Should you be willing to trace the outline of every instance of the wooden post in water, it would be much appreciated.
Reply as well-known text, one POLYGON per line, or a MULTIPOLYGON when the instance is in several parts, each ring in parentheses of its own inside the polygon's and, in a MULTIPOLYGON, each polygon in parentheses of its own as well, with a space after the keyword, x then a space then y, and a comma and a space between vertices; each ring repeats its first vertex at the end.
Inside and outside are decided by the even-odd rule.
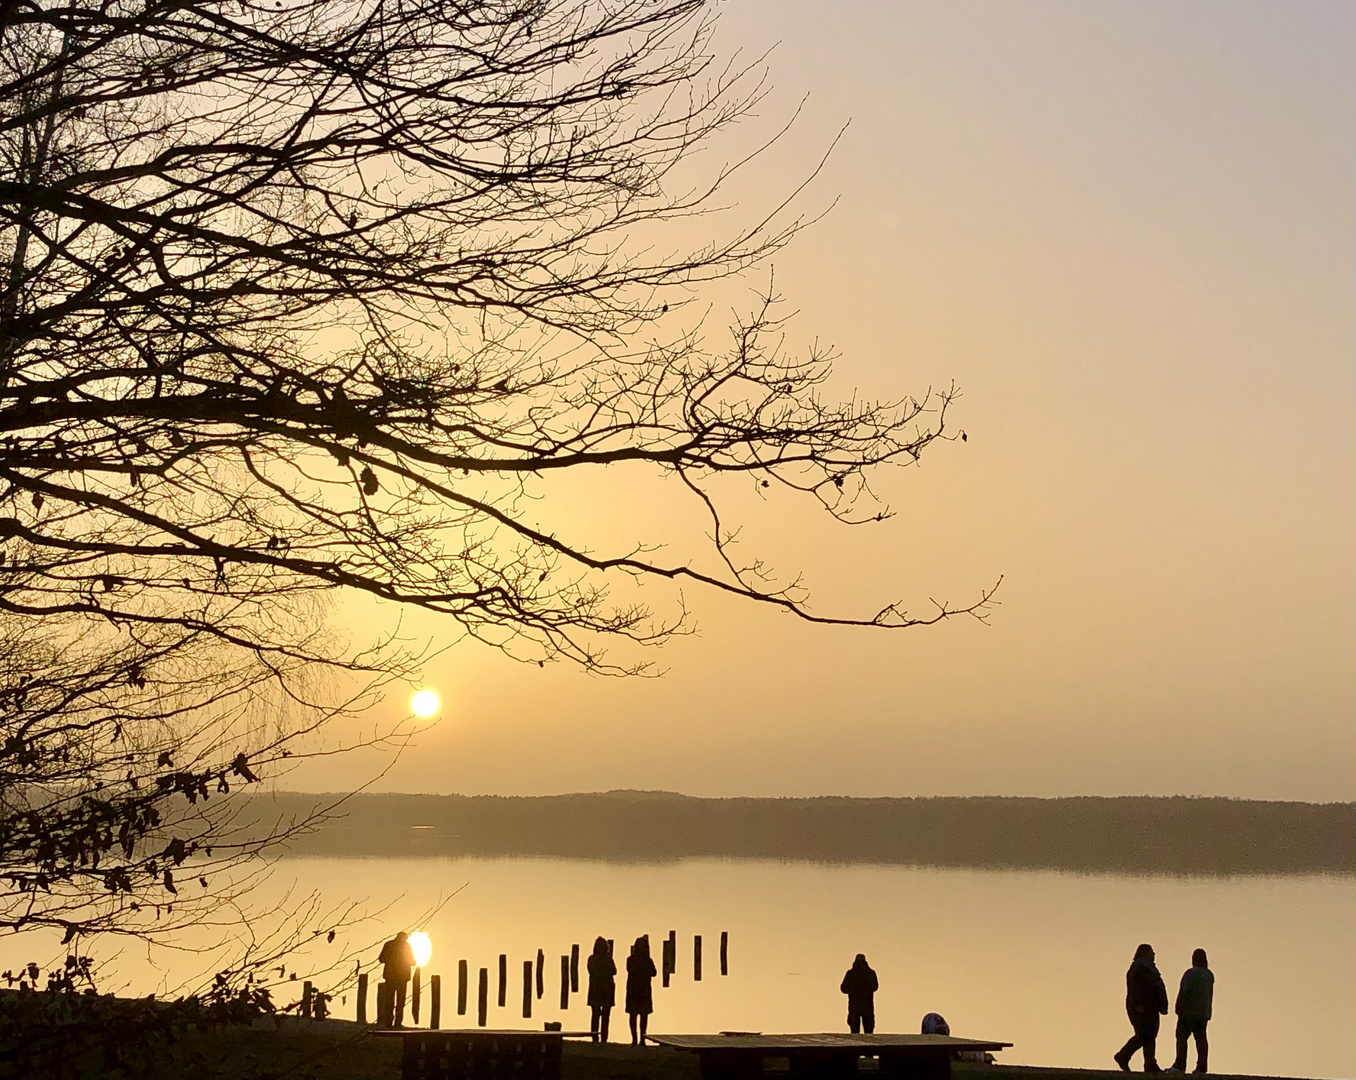
POLYGON ((577 994, 579 991, 579 968, 580 948, 580 944, 572 944, 570 956, 570 992, 577 994))
POLYGON ((489 987, 489 974, 487 968, 480 968, 478 980, 478 1026, 483 1027, 487 1025, 489 987))
POLYGON ((313 985, 309 980, 303 982, 302 997, 300 1008, 300 1015, 309 1019, 312 1015, 313 985))
POLYGON ((540 948, 537 953, 536 962, 536 996, 539 1000, 544 996, 544 952, 540 948))
POLYGON ((441 975, 435 974, 430 976, 429 983, 430 998, 429 1019, 429 1027, 433 1030, 439 1029, 441 1025, 441 975))
POLYGON ((498 994, 497 1001, 498 1007, 502 1008, 506 1006, 507 992, 507 958, 506 954, 500 954, 498 960, 498 994))
POLYGON ((417 965, 412 971, 411 998, 411 1016, 412 1026, 418 1027, 420 1015, 421 993, 421 985, 422 979, 421 970, 417 965))
POLYGON ((458 993, 457 1012, 459 1016, 465 1015, 467 1011, 468 987, 468 961, 462 958, 458 963, 458 993))
POLYGON ((661 943, 661 965, 662 986, 666 988, 669 987, 672 964, 672 942, 666 938, 661 943))
POLYGON ((364 1026, 367 1022, 367 1004, 369 984, 369 977, 367 973, 359 973, 357 986, 356 1022, 364 1026))
POLYGON ((701 981, 702 977, 702 935, 694 935, 694 948, 693 977, 694 981, 701 981))
POLYGON ((720 964, 720 973, 723 977, 728 975, 728 931, 722 931, 720 938, 719 958, 720 964))
POLYGON ((562 953, 561 960, 561 975, 560 1008, 564 1010, 568 1009, 570 989, 570 956, 562 953))
POLYGON ((524 1019, 530 1019, 532 1015, 533 965, 532 960, 524 960, 523 965, 523 983, 522 1014, 524 1019))
POLYGON ((676 930, 670 929, 668 937, 670 960, 670 974, 676 974, 676 955, 677 945, 676 930))

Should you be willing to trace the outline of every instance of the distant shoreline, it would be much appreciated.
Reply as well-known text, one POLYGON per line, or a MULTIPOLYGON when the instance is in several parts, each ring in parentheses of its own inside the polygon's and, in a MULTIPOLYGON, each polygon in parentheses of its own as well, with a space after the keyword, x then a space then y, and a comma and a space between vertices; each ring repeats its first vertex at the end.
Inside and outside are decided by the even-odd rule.
MULTIPOLYGON (((834 797, 782 799, 707 799, 657 792, 620 792, 533 797, 388 794, 351 795, 322 827, 289 843, 289 854, 341 856, 551 856, 622 862, 662 862, 691 857, 759 858, 809 862, 1202 875, 1356 873, 1356 803, 1316 804, 1185 797, 969 798, 877 799, 834 797)), ((250 797, 245 813, 261 825, 302 818, 314 807, 332 804, 340 795, 281 792, 250 797)))

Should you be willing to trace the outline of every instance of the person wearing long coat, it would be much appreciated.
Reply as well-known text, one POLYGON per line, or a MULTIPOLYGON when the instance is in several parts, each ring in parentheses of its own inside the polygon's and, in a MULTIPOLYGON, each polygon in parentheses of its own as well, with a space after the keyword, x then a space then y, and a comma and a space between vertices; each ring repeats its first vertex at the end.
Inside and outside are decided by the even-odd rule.
POLYGON ((840 985, 840 991, 848 996, 848 1022, 850 1033, 857 1034, 863 1031, 867 1034, 873 1034, 875 1025, 874 994, 878 988, 877 974, 869 966, 864 954, 857 954, 852 967, 848 969, 840 985))
POLYGON ((644 1045, 648 1026, 648 1017, 653 1010, 652 979, 658 974, 650 953, 648 934, 636 939, 626 962, 627 979, 626 984, 625 1005, 629 1020, 632 1045, 644 1045))
POLYGON ((606 940, 599 935, 587 963, 588 986, 587 1003, 591 1009, 590 1029, 594 1042, 608 1042, 610 1012, 615 1003, 615 978, 617 970, 606 940))
POLYGON ((1126 1008, 1134 1033, 1121 1050, 1114 1055, 1115 1062, 1122 1071, 1130 1072, 1129 1063, 1133 1053, 1142 1048, 1145 1073, 1162 1072, 1156 1060, 1156 1040, 1159 1030, 1160 1016, 1168 1013, 1168 1001, 1165 984, 1154 962, 1154 951, 1149 944, 1140 944, 1126 976, 1127 987, 1126 1008))

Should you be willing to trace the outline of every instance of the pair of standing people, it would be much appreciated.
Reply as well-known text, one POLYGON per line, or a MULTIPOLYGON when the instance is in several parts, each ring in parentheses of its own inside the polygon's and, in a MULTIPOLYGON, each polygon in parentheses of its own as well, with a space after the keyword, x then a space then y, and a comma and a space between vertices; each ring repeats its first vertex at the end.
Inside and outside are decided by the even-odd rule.
POLYGON ((380 1015, 382 1011, 379 1003, 379 1023, 385 1026, 402 1027, 406 1002, 407 988, 416 965, 414 953, 406 931, 400 931, 394 938, 384 943, 378 958, 383 968, 383 981, 390 989, 390 1016, 380 1015))
MULTIPOLYGON (((1128 1073, 1131 1056, 1142 1048, 1145 1073, 1162 1072, 1156 1061, 1156 1042, 1159 1029, 1159 1017, 1169 1012, 1166 988, 1155 964, 1154 950, 1147 944, 1140 944, 1127 974, 1126 1010, 1135 1034, 1113 1058, 1121 1070, 1128 1073)), ((1209 968, 1205 950, 1198 948, 1192 953, 1192 966, 1182 976, 1174 1010, 1177 1016, 1176 1035, 1176 1058, 1170 1071, 1185 1072, 1189 1039, 1195 1039, 1197 1054, 1196 1074, 1206 1074, 1208 1057, 1207 1025, 1212 1017, 1214 977, 1209 968)))
MULTIPOLYGON (((643 1045, 647 1034, 648 1017, 653 1011, 652 979, 658 974, 650 953, 648 935, 641 935, 633 944, 626 962, 625 1008, 628 1015, 632 1045, 643 1045)), ((608 1042, 610 1012, 615 1004, 615 981, 617 970, 606 940, 601 936, 596 938, 594 948, 587 962, 588 984, 587 1002, 591 1009, 590 1031, 596 1041, 608 1042)))

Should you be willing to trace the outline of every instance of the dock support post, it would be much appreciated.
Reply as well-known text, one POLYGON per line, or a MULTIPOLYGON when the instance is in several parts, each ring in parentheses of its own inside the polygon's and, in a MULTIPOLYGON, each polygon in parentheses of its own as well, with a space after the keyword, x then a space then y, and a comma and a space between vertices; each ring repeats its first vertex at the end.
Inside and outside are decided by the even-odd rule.
POLYGON ((723 977, 728 975, 728 931, 722 931, 720 939, 719 957, 720 963, 720 973, 723 977))
POLYGON ((506 1006, 507 994, 507 958, 506 954, 500 954, 498 960, 498 994, 497 1001, 498 1007, 502 1008, 506 1006))
POLYGON ((562 953, 561 960, 561 975, 560 1008, 564 1010, 568 1009, 570 989, 570 956, 562 953))
POLYGON ((523 965, 523 983, 522 1014, 524 1019, 530 1019, 532 1015, 533 985, 533 964, 531 960, 524 960, 523 965))
POLYGON ((702 935, 694 935, 694 960, 693 977, 694 981, 701 981, 702 977, 702 935))
POLYGON ((357 987, 356 1022, 360 1025, 364 1025, 368 1022, 367 1015, 367 1004, 369 984, 369 976, 366 972, 358 974, 357 987))
POLYGON ((570 980, 570 992, 577 994, 579 991, 579 970, 580 948, 579 944, 572 944, 571 947, 569 972, 570 980))
POLYGON ((459 1016, 464 1016, 467 1011, 468 987, 468 961, 462 958, 458 963, 458 993, 457 1012, 459 1016))
POLYGON ((487 1025, 489 987, 489 974, 487 968, 480 968, 478 980, 478 1026, 483 1027, 487 1025))
POLYGON ((536 963, 536 998, 541 999, 544 995, 544 952, 540 948, 537 952, 536 963))
POLYGON ((429 977, 430 1004, 429 1013, 429 1026, 431 1030, 438 1030, 441 1025, 441 975, 435 974, 429 977))

